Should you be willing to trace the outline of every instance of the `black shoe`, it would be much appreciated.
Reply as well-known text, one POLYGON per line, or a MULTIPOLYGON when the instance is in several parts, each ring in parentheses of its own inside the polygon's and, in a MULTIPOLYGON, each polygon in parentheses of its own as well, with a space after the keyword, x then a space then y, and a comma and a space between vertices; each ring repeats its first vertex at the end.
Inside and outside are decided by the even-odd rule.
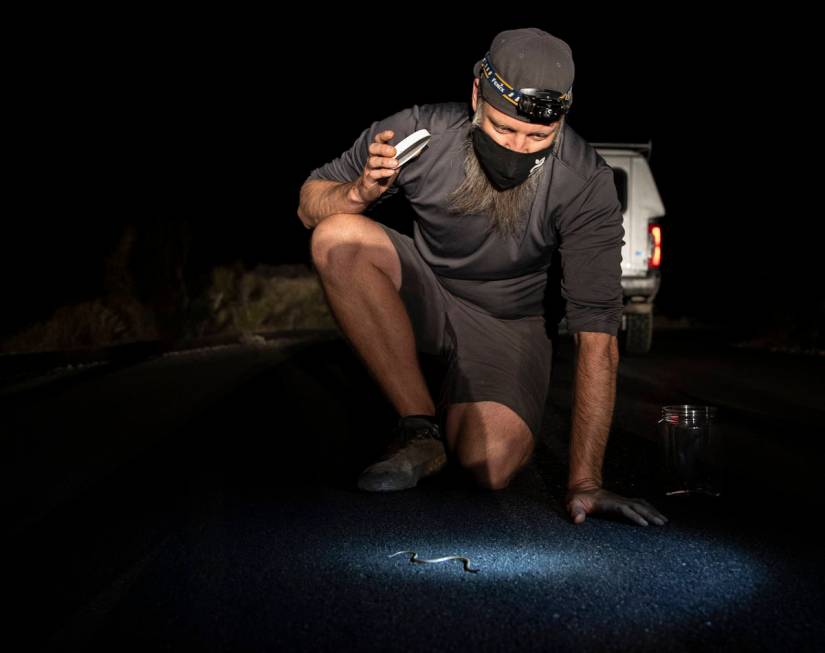
POLYGON ((390 447, 382 459, 366 468, 359 476, 357 484, 360 489, 368 491, 391 491, 415 487, 420 479, 438 472, 447 464, 447 458, 442 435, 439 427, 433 416, 423 415, 402 416, 394 430, 394 437, 390 447))

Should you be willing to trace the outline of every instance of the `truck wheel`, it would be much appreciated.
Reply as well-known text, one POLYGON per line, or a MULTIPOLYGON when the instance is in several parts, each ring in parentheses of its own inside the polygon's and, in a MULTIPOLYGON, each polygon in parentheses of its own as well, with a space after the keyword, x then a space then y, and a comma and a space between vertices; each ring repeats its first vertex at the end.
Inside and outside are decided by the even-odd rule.
POLYGON ((625 352, 631 354, 644 354, 650 351, 652 341, 653 321, 653 317, 652 312, 646 313, 627 314, 626 330, 625 337, 625 352))

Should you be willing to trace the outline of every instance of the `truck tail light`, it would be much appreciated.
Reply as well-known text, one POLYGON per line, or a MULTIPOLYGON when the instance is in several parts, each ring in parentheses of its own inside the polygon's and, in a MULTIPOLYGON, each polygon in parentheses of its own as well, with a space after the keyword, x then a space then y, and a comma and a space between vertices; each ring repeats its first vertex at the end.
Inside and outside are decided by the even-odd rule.
POLYGON ((648 269, 651 270, 660 268, 661 260, 661 225, 654 223, 649 223, 648 227, 649 247, 650 255, 648 259, 648 269))

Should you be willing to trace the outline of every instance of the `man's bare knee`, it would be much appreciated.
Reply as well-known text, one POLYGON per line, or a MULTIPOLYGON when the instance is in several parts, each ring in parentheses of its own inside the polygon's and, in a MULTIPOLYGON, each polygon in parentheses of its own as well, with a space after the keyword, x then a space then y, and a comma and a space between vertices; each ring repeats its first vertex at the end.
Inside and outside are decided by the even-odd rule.
POLYGON ((357 263, 368 262, 387 275, 391 280, 396 290, 400 290, 401 282, 401 268, 400 259, 390 238, 375 221, 359 214, 333 214, 322 221, 314 230, 311 240, 311 252, 313 262, 319 273, 352 269, 357 263))
MULTIPOLYGON (((476 447, 468 446, 459 446, 455 452, 458 463, 469 473, 478 486, 486 489, 497 490, 507 488, 511 480, 527 463, 533 451, 532 442, 528 443, 519 438, 514 438, 511 445, 504 450, 494 454, 489 452, 480 453, 476 447)), ((463 442, 467 442, 466 437, 463 442)))
POLYGON ((357 214, 334 214, 327 217, 318 224, 312 232, 310 246, 312 260, 319 272, 324 270, 334 263, 351 262, 361 248, 363 239, 363 227, 361 221, 368 219, 357 214))
POLYGON ((481 488, 489 490, 500 490, 505 489, 509 486, 511 478, 509 477, 495 477, 488 474, 479 474, 475 476, 476 485, 481 488))

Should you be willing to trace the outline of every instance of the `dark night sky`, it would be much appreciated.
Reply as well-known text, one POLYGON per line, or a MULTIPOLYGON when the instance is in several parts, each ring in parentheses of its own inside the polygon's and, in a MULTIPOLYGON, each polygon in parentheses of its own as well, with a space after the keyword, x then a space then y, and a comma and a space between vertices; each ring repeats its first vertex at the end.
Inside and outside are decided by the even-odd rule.
POLYGON ((448 19, 429 10, 414 11, 406 6, 393 15, 354 9, 332 16, 319 8, 287 19, 255 15, 119 16, 90 28, 80 16, 71 37, 58 27, 33 35, 14 99, 21 147, 9 181, 17 200, 4 220, 3 281, 18 315, 97 295, 100 290, 102 260, 127 222, 182 220, 193 226, 194 260, 206 265, 242 258, 248 264, 308 261, 308 235, 295 214, 300 184, 311 170, 344 151, 369 123, 411 104, 470 99, 473 66, 499 30, 535 25, 569 42, 576 65, 575 100, 569 123, 588 141, 653 141, 651 164, 666 208, 661 305, 674 314, 760 316, 780 310, 779 294, 794 305, 823 297, 814 280, 812 219, 802 200, 804 169, 791 146, 806 145, 800 112, 781 103, 780 87, 793 88, 793 102, 802 97, 788 52, 797 37, 797 26, 773 25, 745 29, 734 18, 723 22, 697 10, 697 17, 643 15, 593 18, 597 12, 524 12, 503 16, 487 10, 448 19), (426 28, 403 27, 416 16, 426 28))

